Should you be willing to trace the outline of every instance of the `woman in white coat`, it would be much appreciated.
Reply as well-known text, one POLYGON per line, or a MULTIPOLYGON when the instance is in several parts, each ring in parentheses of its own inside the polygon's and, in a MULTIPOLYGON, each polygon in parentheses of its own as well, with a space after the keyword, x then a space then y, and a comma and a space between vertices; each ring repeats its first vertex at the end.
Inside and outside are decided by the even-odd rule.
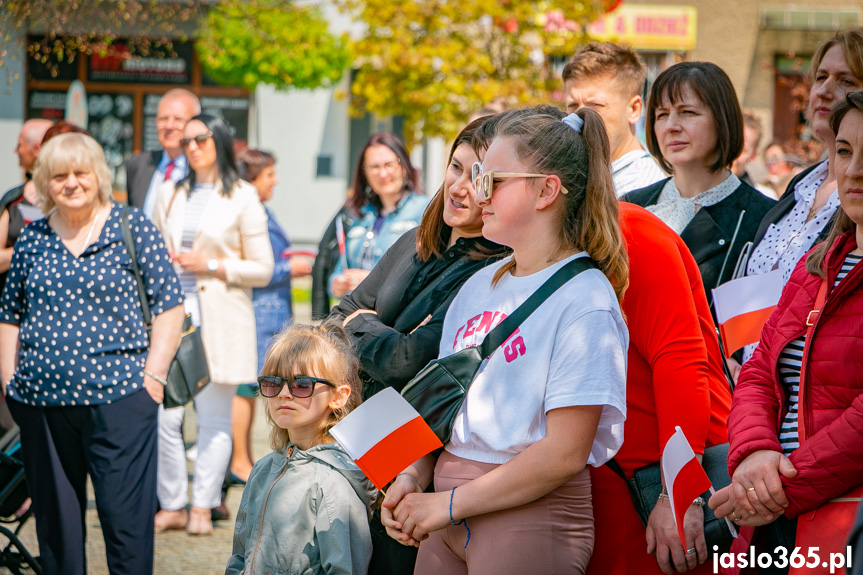
POLYGON ((186 512, 188 482, 184 447, 181 431, 184 409, 160 410, 158 493, 161 509, 155 518, 156 531, 185 528, 191 534, 210 534, 213 530, 210 510, 220 504, 220 489, 231 455, 231 408, 237 385, 253 381, 257 375, 256 334, 250 288, 266 285, 271 277, 274 263, 268 235, 267 218, 254 187, 239 179, 229 130, 222 119, 203 113, 188 121, 181 142, 191 169, 189 176, 175 185, 169 181, 161 188, 153 220, 164 236, 186 297, 186 310, 200 327, 207 355, 211 382, 195 399, 198 431, 196 461, 190 513, 186 512))

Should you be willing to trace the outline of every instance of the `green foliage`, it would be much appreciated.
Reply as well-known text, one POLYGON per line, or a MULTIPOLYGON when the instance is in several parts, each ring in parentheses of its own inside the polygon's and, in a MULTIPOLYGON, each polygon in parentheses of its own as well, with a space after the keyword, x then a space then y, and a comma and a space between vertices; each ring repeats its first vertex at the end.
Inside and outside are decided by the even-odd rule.
POLYGON ((207 74, 222 84, 241 86, 251 91, 260 83, 270 84, 280 89, 311 89, 330 86, 338 82, 350 63, 346 42, 329 34, 327 23, 316 7, 300 6, 285 0, 259 0, 248 2, 228 0, 211 7, 199 32, 196 47, 203 67, 207 74))
POLYGON ((400 115, 405 118, 406 138, 414 144, 424 136, 454 137, 471 113, 490 101, 502 99, 511 107, 551 101, 551 91, 560 89, 560 81, 550 69, 550 55, 569 55, 582 40, 584 27, 608 6, 603 0, 473 0, 469 2, 453 2, 449 0, 335 0, 339 8, 367 26, 366 36, 350 44, 357 72, 352 85, 352 110, 356 113, 371 112, 381 115, 400 115))

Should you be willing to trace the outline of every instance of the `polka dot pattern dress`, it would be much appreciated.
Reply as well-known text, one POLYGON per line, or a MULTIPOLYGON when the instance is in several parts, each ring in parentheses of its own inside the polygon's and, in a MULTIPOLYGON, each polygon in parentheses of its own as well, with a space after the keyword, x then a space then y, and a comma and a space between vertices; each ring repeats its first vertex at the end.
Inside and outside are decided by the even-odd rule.
POLYGON ((824 162, 799 182, 793 192, 796 197, 796 203, 790 212, 778 222, 769 226, 762 240, 754 249, 747 265, 747 276, 764 274, 776 269, 781 269, 784 282, 788 281, 797 263, 813 246, 819 235, 830 221, 839 206, 838 191, 833 191, 824 206, 807 222, 807 218, 814 203, 817 190, 828 174, 828 164, 824 162))
MULTIPOLYGON (((24 229, 15 245, 6 287, 0 299, 0 322, 19 326, 19 363, 8 389, 8 396, 26 404, 41 407, 108 404, 143 388, 143 368, 149 345, 130 256, 124 245, 120 226, 122 206, 114 204, 98 239, 76 258, 66 247, 44 218, 33 222, 24 229)), ((160 233, 139 210, 132 207, 129 218, 152 315, 156 315, 183 303, 182 291, 160 233)))

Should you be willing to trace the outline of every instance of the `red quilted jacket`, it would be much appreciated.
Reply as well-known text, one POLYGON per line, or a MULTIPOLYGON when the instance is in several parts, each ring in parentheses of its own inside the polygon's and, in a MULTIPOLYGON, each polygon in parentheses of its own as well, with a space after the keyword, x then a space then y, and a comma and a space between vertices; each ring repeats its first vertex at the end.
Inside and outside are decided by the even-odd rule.
MULTIPOLYGON (((813 509, 863 483, 863 263, 856 265, 834 290, 833 285, 846 255, 857 247, 853 231, 837 238, 826 258, 828 293, 825 305, 816 322, 814 336, 807 355, 806 382, 800 390, 799 417, 800 447, 789 456, 799 474, 793 479, 782 479, 790 504, 785 513, 791 518, 813 509)), ((804 258, 797 266, 784 289, 779 304, 762 331, 760 343, 752 359, 745 364, 735 391, 728 421, 730 442, 729 471, 732 475, 741 461, 756 450, 768 449, 782 452, 777 433, 785 412, 786 393, 778 373, 777 363, 780 352, 792 340, 806 332, 806 321, 822 281, 819 277, 807 273, 804 258)))

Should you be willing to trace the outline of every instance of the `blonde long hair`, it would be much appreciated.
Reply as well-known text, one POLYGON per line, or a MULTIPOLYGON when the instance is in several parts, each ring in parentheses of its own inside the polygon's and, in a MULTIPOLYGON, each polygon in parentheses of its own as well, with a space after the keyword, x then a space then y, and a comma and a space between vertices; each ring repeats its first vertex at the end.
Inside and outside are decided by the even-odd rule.
MULTIPOLYGON (((343 407, 331 411, 321 426, 316 444, 332 442, 329 430, 361 403, 361 383, 358 376, 359 364, 351 349, 349 338, 343 328, 337 323, 325 322, 321 327, 295 324, 286 328, 278 335, 268 351, 261 373, 287 378, 297 374, 310 375, 326 379, 335 385, 348 385, 352 389, 349 398, 343 407)), ((275 424, 269 410, 265 404, 265 413, 270 426, 270 443, 273 450, 284 451, 291 442, 289 431, 275 424)))
MULTIPOLYGON (((558 228, 560 250, 573 249, 586 251, 612 284, 620 302, 628 286, 628 257, 619 224, 619 204, 615 195, 610 166, 610 147, 603 121, 595 111, 585 107, 576 113, 585 121, 580 133, 561 121, 564 113, 548 105, 505 112, 493 118, 493 138, 506 137, 514 140, 516 155, 529 171, 558 176, 569 193, 561 196, 565 202, 558 228)), ((516 267, 514 258, 495 273, 494 283, 516 267)))

